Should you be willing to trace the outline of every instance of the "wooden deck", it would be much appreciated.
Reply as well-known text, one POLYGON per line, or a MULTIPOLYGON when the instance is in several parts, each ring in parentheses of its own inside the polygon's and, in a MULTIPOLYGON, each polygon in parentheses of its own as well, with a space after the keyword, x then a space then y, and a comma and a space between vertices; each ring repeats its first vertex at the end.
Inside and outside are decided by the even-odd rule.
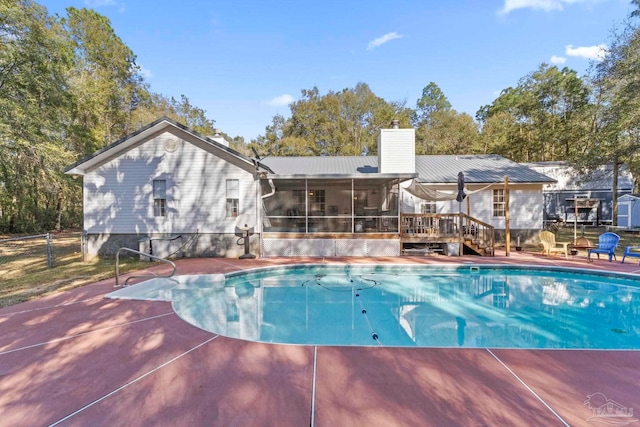
POLYGON ((459 243, 459 255, 463 254, 463 246, 469 248, 478 255, 491 256, 495 253, 495 232, 494 227, 463 213, 452 214, 401 214, 400 221, 401 226, 400 233, 402 253, 418 248, 430 249, 448 244, 459 243))

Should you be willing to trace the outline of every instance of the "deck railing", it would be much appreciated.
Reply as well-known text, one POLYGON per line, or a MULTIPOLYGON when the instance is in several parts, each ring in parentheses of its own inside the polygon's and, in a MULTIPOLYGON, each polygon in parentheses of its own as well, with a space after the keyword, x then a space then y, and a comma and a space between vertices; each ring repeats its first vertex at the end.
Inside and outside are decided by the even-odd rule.
POLYGON ((401 229, 400 231, 401 239, 422 240, 426 242, 451 242, 468 243, 482 249, 493 253, 493 249, 495 245, 495 228, 490 225, 463 213, 433 214, 409 214, 403 213, 400 218, 401 222, 401 229))

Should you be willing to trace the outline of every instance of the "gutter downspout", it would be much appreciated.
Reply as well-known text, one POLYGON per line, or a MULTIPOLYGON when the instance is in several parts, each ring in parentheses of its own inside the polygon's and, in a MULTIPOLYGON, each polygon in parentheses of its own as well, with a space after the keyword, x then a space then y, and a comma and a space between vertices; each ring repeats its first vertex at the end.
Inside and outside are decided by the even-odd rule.
MULTIPOLYGON (((259 215, 260 221, 260 248, 261 258, 264 253, 263 239, 264 231, 264 217, 265 211, 264 206, 264 198, 270 197, 274 195, 276 191, 275 186, 272 179, 268 179, 268 183, 271 189, 271 192, 260 196, 260 206, 256 208, 261 210, 259 215)), ((259 178, 258 183, 258 188, 261 192, 261 186, 259 178)))

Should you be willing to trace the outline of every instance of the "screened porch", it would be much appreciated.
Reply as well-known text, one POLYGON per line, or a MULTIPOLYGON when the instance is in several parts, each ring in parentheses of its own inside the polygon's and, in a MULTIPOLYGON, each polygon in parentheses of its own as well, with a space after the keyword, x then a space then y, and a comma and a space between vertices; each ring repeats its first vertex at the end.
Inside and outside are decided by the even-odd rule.
POLYGON ((285 233, 338 235, 343 234, 388 234, 399 235, 399 178, 359 178, 281 179, 262 180, 263 229, 264 233, 285 233))

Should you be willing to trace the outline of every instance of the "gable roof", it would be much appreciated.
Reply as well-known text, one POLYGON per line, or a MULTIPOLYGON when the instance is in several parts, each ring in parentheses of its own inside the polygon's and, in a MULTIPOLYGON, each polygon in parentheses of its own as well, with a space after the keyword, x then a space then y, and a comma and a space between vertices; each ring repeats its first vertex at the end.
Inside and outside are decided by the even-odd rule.
POLYGON ((136 144, 168 128, 174 128, 191 136, 236 158, 247 165, 268 172, 272 171, 262 163, 256 160, 246 156, 218 142, 213 139, 202 135, 168 117, 161 117, 155 121, 95 152, 81 159, 64 169, 64 172, 68 174, 83 175, 90 169, 100 165, 113 158, 127 151, 136 144))
MULTIPOLYGON (((466 183, 496 183, 503 182, 505 176, 509 176, 510 183, 554 183, 555 180, 522 165, 497 155, 438 155, 426 156, 416 156, 416 168, 417 180, 424 183, 457 184, 457 172, 464 172, 466 183)), ((324 156, 322 157, 267 157, 263 161, 274 173, 273 178, 289 176, 327 175, 342 176, 354 176, 378 173, 378 156, 324 156)))
POLYGON ((640 194, 625 194, 619 197, 618 196, 618 201, 625 200, 625 199, 634 200, 640 200, 640 194))

